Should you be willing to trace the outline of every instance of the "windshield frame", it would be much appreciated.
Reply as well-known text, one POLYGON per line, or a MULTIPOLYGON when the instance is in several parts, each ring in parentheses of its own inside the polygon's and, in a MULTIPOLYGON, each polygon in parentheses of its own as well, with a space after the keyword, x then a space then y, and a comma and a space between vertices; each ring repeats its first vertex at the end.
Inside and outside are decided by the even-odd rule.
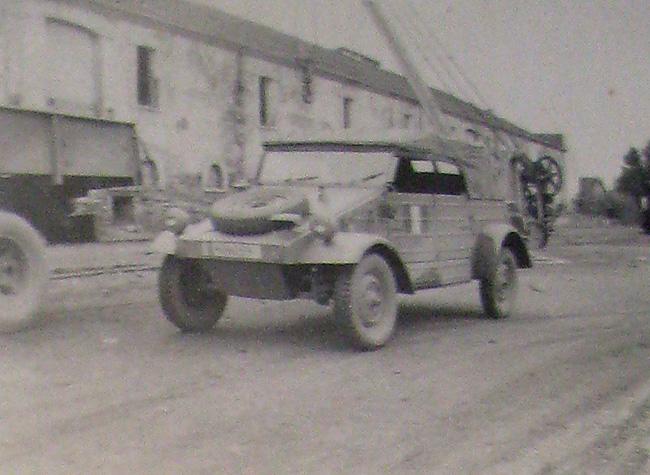
POLYGON ((375 146, 364 144, 338 144, 304 143, 302 144, 274 144, 265 148, 258 166, 255 181, 258 185, 269 186, 274 186, 286 184, 312 186, 350 186, 354 185, 369 186, 387 186, 394 178, 399 158, 395 147, 385 145, 375 146), (362 155, 367 173, 361 172, 356 176, 338 180, 335 172, 329 181, 323 173, 311 173, 299 174, 294 178, 289 177, 282 179, 265 179, 264 174, 265 167, 269 164, 270 158, 273 153, 286 154, 319 154, 330 155, 323 158, 323 161, 335 161, 335 154, 358 154, 356 160, 354 156, 346 158, 350 163, 359 163, 362 155), (376 159, 377 165, 373 164, 376 159), (384 177, 381 181, 377 179, 384 177))

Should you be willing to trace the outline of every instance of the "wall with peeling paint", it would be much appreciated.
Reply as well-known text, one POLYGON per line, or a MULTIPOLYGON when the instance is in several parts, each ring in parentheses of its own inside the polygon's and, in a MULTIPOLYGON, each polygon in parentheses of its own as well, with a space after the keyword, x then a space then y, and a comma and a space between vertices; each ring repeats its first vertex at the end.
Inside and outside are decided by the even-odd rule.
MULTIPOLYGON (((351 129, 361 135, 378 131, 389 132, 391 136, 415 137, 427 128, 422 112, 412 100, 379 94, 361 86, 314 74, 309 77, 310 97, 305 101, 305 70, 238 53, 231 46, 209 44, 197 36, 175 32, 161 25, 131 21, 128 16, 105 15, 78 2, 59 0, 3 0, 0 9, 0 104, 13 107, 123 121, 135 123, 146 155, 155 163, 163 184, 211 187, 212 165, 217 164, 234 180, 252 176, 261 152, 261 141, 268 137, 337 133, 343 129, 343 101, 351 98, 351 129), (95 81, 96 98, 91 104, 54 97, 52 91, 74 91, 74 87, 52 87, 52 56, 65 67, 69 63, 71 70, 60 81, 95 81), (147 46, 152 52, 151 66, 157 85, 157 102, 151 106, 139 106, 137 92, 137 46, 147 46), (53 23, 66 33, 78 35, 78 49, 94 56, 85 63, 65 57, 66 44, 52 46, 49 40, 53 23), (270 124, 261 127, 259 120, 259 76, 269 77, 272 83, 270 124), (80 70, 92 63, 96 65, 93 74, 80 70)), ((484 143, 496 140, 495 134, 484 125, 470 123, 458 117, 449 117, 448 124, 453 138, 469 142, 484 143)), ((546 154, 562 159, 561 152, 540 144, 502 134, 501 147, 506 155, 522 152, 533 158, 546 154)), ((508 180, 506 167, 497 167, 497 179, 508 180)))

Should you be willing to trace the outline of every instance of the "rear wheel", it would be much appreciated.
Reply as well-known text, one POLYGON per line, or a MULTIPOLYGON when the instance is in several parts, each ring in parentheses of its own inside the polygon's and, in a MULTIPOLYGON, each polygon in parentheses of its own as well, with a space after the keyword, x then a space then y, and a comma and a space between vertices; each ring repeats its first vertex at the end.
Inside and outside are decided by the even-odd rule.
POLYGON ((354 346, 363 350, 372 350, 382 347, 392 337, 397 319, 397 293, 395 277, 390 266, 381 256, 372 254, 365 256, 354 268, 343 270, 337 279, 334 298, 334 313, 341 327, 354 346))
POLYGON ((200 332, 209 330, 215 325, 224 312, 228 299, 227 295, 215 287, 209 274, 198 261, 190 259, 181 259, 169 254, 164 261, 159 276, 159 294, 161 305, 167 319, 184 332, 200 332))
POLYGON ((45 244, 42 238, 32 226, 22 218, 11 213, 0 212, 0 332, 12 332, 20 330, 32 324, 37 318, 40 305, 45 289, 48 274, 45 258, 45 244))
POLYGON ((487 315, 491 318, 497 319, 509 317, 514 311, 517 288, 517 265, 515 256, 510 249, 503 247, 499 254, 496 265, 488 277, 484 278, 480 281, 480 293, 482 304, 487 315))

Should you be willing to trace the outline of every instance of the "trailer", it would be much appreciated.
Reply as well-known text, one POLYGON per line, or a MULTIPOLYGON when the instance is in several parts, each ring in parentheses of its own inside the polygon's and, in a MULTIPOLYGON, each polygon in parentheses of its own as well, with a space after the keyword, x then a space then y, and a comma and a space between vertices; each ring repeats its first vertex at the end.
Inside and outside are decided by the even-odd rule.
POLYGON ((92 240, 92 227, 87 217, 71 216, 74 198, 83 196, 91 189, 140 184, 140 176, 138 144, 133 124, 4 107, 0 107, 0 209, 23 217, 50 242, 64 242, 92 240))
MULTIPOLYGON (((87 216, 71 216, 73 199, 86 194, 90 189, 138 184, 140 180, 138 146, 133 124, 91 119, 34 111, 0 107, 0 333, 13 332, 26 328, 36 322, 48 279, 48 268, 45 255, 46 241, 57 242, 91 240, 93 227, 87 216)), ((120 201, 121 206, 129 205, 120 201)))

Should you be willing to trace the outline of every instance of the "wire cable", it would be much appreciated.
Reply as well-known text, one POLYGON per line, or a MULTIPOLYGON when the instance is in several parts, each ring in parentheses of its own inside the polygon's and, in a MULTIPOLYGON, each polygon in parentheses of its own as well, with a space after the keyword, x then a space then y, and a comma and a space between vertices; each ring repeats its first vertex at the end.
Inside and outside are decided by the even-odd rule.
POLYGON ((485 109, 489 108, 487 101, 481 93, 476 85, 468 76, 460 65, 449 52, 447 48, 431 26, 427 24, 422 20, 423 16, 419 15, 414 5, 407 0, 404 0, 404 4, 415 24, 417 29, 423 37, 429 37, 443 54, 437 56, 438 61, 442 64, 449 77, 457 83, 462 96, 469 98, 473 96, 485 109), (466 94, 466 88, 470 90, 466 94))
POLYGON ((404 19, 396 12, 391 8, 384 7, 385 11, 391 10, 389 13, 402 35, 402 40, 413 50, 417 51, 422 60, 426 63, 431 73, 433 73, 445 90, 451 93, 454 91, 454 87, 448 82, 449 75, 444 73, 435 65, 429 59, 424 52, 421 41, 413 40, 413 35, 412 28, 406 27, 403 25, 404 19))

